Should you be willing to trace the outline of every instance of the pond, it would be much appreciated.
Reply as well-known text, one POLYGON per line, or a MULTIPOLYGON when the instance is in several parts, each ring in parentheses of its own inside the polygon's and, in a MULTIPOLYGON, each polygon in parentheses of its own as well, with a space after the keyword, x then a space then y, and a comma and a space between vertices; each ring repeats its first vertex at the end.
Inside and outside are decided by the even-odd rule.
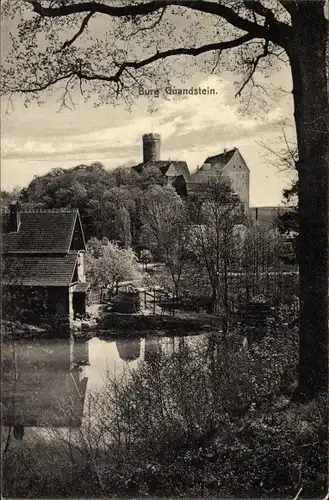
MULTIPOLYGON (((176 336, 149 336, 145 338, 120 338, 110 341, 94 338, 88 341, 68 339, 7 341, 3 343, 1 352, 2 388, 2 430, 7 434, 12 427, 11 442, 33 439, 38 435, 43 437, 50 428, 76 429, 82 426, 89 394, 96 391, 101 393, 105 386, 107 380, 118 378, 135 370, 140 361, 150 361, 156 355, 170 354, 179 351, 182 337, 176 336)), ((184 342, 192 347, 203 343, 207 334, 184 336, 184 342)))

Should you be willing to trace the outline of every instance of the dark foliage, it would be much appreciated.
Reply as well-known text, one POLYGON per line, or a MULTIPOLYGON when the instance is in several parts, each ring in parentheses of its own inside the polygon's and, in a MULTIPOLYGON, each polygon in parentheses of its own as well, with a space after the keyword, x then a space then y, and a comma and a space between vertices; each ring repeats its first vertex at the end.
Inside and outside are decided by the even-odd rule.
POLYGON ((75 208, 79 209, 85 233, 87 239, 94 236, 100 239, 106 237, 112 240, 119 240, 122 236, 118 231, 118 213, 123 210, 129 217, 127 230, 131 231, 134 243, 140 225, 138 205, 143 191, 153 184, 163 184, 164 180, 162 174, 147 171, 140 175, 129 168, 119 167, 113 170, 106 170, 100 162, 89 165, 81 165, 68 169, 57 168, 42 176, 35 177, 27 187, 21 190, 20 199, 24 207, 51 209, 64 208, 75 208))

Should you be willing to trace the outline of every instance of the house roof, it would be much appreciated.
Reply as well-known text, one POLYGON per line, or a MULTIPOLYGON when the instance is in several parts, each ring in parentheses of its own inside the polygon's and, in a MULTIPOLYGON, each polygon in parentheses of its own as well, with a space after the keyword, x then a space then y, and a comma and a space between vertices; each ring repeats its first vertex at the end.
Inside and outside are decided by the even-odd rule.
MULTIPOLYGON (((217 155, 209 157, 205 160, 204 164, 216 165, 216 167, 223 168, 226 166, 229 161, 230 161, 237 150, 237 148, 232 148, 234 149, 229 150, 217 155)), ((202 170, 203 166, 199 169, 202 170)))
POLYGON ((23 255, 5 254, 3 257, 3 282, 15 286, 68 286, 71 284, 77 260, 77 252, 70 252, 63 255, 35 255, 27 254, 23 255))
POLYGON ((176 160, 178 161, 171 161, 166 169, 166 172, 163 173, 165 173, 168 171, 171 166, 173 166, 175 171, 175 176, 183 175, 184 178, 187 179, 189 178, 190 174, 186 161, 180 161, 176 160))
POLYGON ((20 219, 21 223, 17 232, 8 232, 7 223, 8 223, 9 213, 3 213, 2 216, 3 236, 2 234, 3 251, 10 253, 67 253, 70 249, 74 231, 77 221, 81 228, 81 223, 78 210, 63 210, 59 211, 43 210, 20 212, 20 219))

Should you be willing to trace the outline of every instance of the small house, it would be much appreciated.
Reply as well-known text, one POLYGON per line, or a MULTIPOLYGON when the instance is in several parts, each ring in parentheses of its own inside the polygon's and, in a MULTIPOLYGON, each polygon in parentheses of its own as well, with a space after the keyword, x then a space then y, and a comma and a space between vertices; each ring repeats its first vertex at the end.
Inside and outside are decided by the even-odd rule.
MULTIPOLYGON (((81 220, 77 209, 45 210, 36 210, 21 211, 18 202, 12 202, 7 210, 2 213, 2 254, 3 258, 2 273, 2 280, 3 286, 12 298, 10 302, 22 308, 26 307, 30 309, 30 314, 37 320, 37 316, 47 313, 71 320, 78 314, 84 314, 89 286, 86 282, 84 266, 84 257, 86 246, 81 220)), ((3 317, 6 318, 6 304, 3 304, 3 317)))

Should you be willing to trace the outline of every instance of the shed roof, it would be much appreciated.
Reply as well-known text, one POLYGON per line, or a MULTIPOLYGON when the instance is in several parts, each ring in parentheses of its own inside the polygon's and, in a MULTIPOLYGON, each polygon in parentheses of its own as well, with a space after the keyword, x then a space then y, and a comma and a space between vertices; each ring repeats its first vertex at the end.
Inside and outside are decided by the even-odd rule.
POLYGON ((72 282, 74 272, 77 260, 77 252, 70 252, 63 255, 23 255, 5 254, 3 257, 4 270, 3 268, 3 282, 15 286, 69 286, 72 282))
POLYGON ((3 252, 16 253, 64 253, 69 252, 75 227, 77 223, 81 226, 78 210, 74 210, 66 210, 56 211, 46 210, 24 211, 20 212, 20 219, 21 223, 17 232, 8 232, 7 224, 9 213, 2 213, 3 252))

